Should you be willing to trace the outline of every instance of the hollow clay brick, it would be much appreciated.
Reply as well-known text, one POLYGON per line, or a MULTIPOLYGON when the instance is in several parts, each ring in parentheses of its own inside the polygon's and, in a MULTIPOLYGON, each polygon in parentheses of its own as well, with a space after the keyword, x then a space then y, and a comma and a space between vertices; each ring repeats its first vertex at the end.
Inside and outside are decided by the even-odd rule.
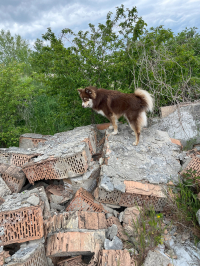
POLYGON ((43 237, 43 220, 42 211, 41 207, 36 206, 38 207, 30 207, 18 209, 17 210, 7 211, 0 212, 0 226, 1 230, 0 239, 0 244, 1 246, 8 245, 14 243, 20 243, 33 240, 39 239, 43 237))
POLYGON ((1 176, 2 178, 10 189, 12 193, 19 193, 22 188, 25 182, 26 178, 24 173, 21 168, 13 165, 5 164, 0 164, 0 170, 1 176))
POLYGON ((191 177, 196 177, 200 176, 200 158, 196 157, 193 157, 191 161, 190 161, 186 167, 186 168, 181 171, 181 175, 182 175, 186 174, 190 169, 193 173, 192 172, 191 177))
POLYGON ((83 174, 87 171, 88 167, 88 163, 87 162, 88 160, 86 152, 84 150, 80 153, 72 156, 68 156, 60 158, 50 158, 36 162, 31 162, 23 166, 23 170, 26 175, 27 178, 31 184, 34 184, 34 182, 39 180, 46 179, 44 180, 53 179, 64 179, 70 177, 75 177, 83 174))
POLYGON ((46 258, 44 246, 42 243, 36 244, 29 243, 28 245, 22 248, 15 253, 11 259, 11 260, 12 261, 5 265, 12 266, 48 266, 47 258, 46 258))
POLYGON ((100 203, 96 203, 94 202, 94 198, 91 193, 87 192, 85 189, 81 188, 76 192, 76 193, 74 197, 71 201, 69 205, 67 206, 66 211, 85 211, 102 212, 106 212, 103 207, 100 203))
POLYGON ((103 250, 100 252, 98 266, 119 266, 117 265, 124 266, 134 266, 136 265, 132 259, 131 260, 130 253, 127 251, 129 250, 103 250))
POLYGON ((56 257, 61 256, 83 255, 89 255, 94 252, 95 252, 95 248, 97 244, 101 243, 101 247, 102 246, 105 239, 105 230, 101 230, 97 231, 97 230, 93 232, 64 232, 66 233, 60 232, 48 237, 47 242, 46 256, 56 257))

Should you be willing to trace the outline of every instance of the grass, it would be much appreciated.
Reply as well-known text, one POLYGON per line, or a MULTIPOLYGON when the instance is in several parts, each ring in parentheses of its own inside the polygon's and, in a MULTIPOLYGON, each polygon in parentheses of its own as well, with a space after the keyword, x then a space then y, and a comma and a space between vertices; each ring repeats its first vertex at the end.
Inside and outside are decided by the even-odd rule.
POLYGON ((152 250, 161 243, 162 245, 164 240, 163 237, 165 229, 169 227, 169 226, 164 225, 162 221, 163 219, 163 214, 161 213, 156 213, 152 205, 150 208, 145 207, 141 208, 138 208, 138 209, 140 213, 139 217, 135 222, 133 219, 132 227, 132 231, 131 233, 127 231, 125 232, 129 239, 126 243, 127 248, 129 249, 133 248, 137 250, 137 254, 134 254, 134 257, 138 264, 137 263, 138 266, 142 265, 149 250, 152 250))

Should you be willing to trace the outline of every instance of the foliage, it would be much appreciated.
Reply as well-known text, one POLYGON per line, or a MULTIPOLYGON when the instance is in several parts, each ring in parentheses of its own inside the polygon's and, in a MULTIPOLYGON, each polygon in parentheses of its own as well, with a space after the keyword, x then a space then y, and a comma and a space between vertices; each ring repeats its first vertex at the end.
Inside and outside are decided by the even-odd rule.
POLYGON ((139 213, 139 217, 135 222, 133 219, 132 226, 132 237, 128 232, 126 233, 129 237, 128 243, 128 248, 134 248, 138 251, 135 255, 135 257, 138 263, 138 265, 142 265, 147 254, 149 250, 153 249, 154 248, 160 244, 163 244, 163 237, 164 231, 167 227, 162 225, 164 224, 162 222, 163 218, 163 214, 161 213, 156 213, 153 207, 154 206, 149 206, 149 208, 148 208, 144 206, 143 208, 138 208, 140 215, 139 213))
POLYGON ((179 181, 173 192, 175 197, 174 199, 175 201, 176 206, 178 210, 177 214, 181 216, 180 220, 184 220, 187 222, 192 223, 193 226, 199 226, 198 221, 196 215, 197 212, 200 208, 200 202, 197 196, 197 195, 200 191, 199 185, 200 179, 199 175, 197 177, 196 171, 192 171, 190 168, 183 176, 182 180, 179 181))
POLYGON ((32 96, 33 88, 31 85, 32 79, 26 76, 22 76, 23 72, 24 64, 20 64, 16 62, 12 62, 6 66, 0 64, 0 96, 1 94, 0 103, 0 140, 1 146, 10 145, 17 145, 20 134, 27 129, 24 124, 19 115, 18 109, 22 106, 26 107, 28 99, 32 96))

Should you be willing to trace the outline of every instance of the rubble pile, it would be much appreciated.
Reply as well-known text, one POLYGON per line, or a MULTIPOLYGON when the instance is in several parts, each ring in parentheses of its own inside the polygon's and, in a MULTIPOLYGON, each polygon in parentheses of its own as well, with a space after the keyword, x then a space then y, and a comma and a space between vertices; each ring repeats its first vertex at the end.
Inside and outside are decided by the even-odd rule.
MULTIPOLYGON (((125 231, 132 232, 132 221, 138 221, 140 214, 140 209, 144 206, 154 206, 155 211, 164 211, 167 200, 166 191, 169 184, 177 183, 178 173, 181 169, 180 158, 181 146, 173 143, 167 132, 161 131, 154 127, 144 129, 138 146, 132 146, 134 136, 128 125, 120 124, 118 135, 112 136, 110 128, 101 130, 101 127, 91 126, 80 127, 70 131, 56 134, 52 136, 44 136, 37 134, 25 134, 20 137, 20 148, 13 147, 5 149, 0 149, 0 265, 19 266, 51 266, 55 265, 62 266, 86 265, 95 266, 136 266, 135 256, 129 252, 126 244, 128 237, 125 231)), ((146 265, 150 265, 148 261, 152 254, 148 254, 146 265)), ((162 261, 171 262, 168 258, 162 261)), ((195 161, 195 165, 200 162, 195 161)))

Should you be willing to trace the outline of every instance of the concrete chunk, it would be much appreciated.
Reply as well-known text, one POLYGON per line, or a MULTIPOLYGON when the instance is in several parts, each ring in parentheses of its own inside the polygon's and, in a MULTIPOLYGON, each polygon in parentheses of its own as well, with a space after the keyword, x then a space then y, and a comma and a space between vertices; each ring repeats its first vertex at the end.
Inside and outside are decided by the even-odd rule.
MULTIPOLYGON (((180 149, 178 145, 173 144, 167 132, 165 132, 151 128, 145 129, 142 132, 140 142, 138 146, 133 146, 134 137, 130 128, 124 124, 119 126, 119 134, 114 136, 107 131, 106 139, 104 146, 105 156, 107 160, 107 163, 101 167, 101 175, 102 181, 106 177, 109 181, 109 187, 112 187, 111 183, 119 190, 123 192, 123 188, 117 188, 116 184, 116 180, 123 181, 133 181, 137 182, 142 181, 146 181, 146 183, 157 184, 167 184, 171 178, 174 182, 178 180, 178 172, 181 166, 177 159, 180 149)), ((108 189, 110 192, 112 189, 108 189)))

